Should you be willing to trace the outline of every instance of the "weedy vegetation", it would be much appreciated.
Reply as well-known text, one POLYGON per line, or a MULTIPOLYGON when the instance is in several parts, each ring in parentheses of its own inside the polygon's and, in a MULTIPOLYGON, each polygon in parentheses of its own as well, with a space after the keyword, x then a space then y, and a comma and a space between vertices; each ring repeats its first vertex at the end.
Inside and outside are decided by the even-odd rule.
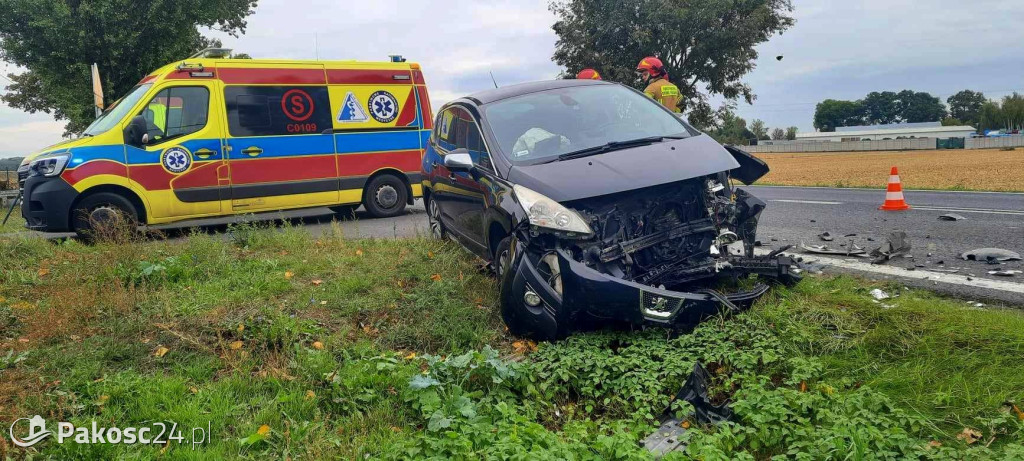
POLYGON ((87 459, 110 458, 473 459, 649 459, 638 442, 655 428, 664 408, 686 417, 689 404, 671 401, 696 361, 711 371, 713 401, 731 403, 735 420, 715 427, 692 423, 687 449, 666 459, 896 459, 1024 459, 1024 373, 1024 315, 1013 309, 978 309, 959 301, 893 285, 882 287, 900 295, 887 306, 873 302, 867 291, 878 286, 848 277, 813 277, 792 289, 777 288, 745 314, 709 320, 690 333, 671 336, 664 330, 605 330, 577 334, 557 344, 536 344, 507 336, 497 311, 494 280, 458 247, 429 240, 349 240, 338 227, 318 238, 299 228, 238 224, 223 235, 192 234, 175 242, 119 238, 116 243, 53 242, 20 236, 0 237, 0 420, 41 414, 48 420, 122 427, 171 420, 183 428, 211 426, 213 439, 195 451, 186 445, 148 446, 57 444, 52 438, 26 450, 0 441, 3 456, 87 459))

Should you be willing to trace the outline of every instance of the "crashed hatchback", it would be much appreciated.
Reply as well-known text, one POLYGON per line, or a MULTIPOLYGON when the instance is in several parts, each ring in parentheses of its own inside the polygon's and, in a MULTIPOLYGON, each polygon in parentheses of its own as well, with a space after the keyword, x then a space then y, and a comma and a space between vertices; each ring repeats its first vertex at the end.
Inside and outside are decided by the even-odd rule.
POLYGON ((767 280, 790 284, 799 280, 793 260, 777 253, 755 256, 756 223, 766 204, 733 184, 733 179, 748 185, 767 173, 768 166, 741 150, 721 145, 641 93, 621 85, 597 81, 565 80, 523 84, 482 92, 447 103, 438 114, 422 164, 424 195, 432 236, 453 239, 492 264, 500 280, 502 315, 511 333, 541 339, 560 339, 586 320, 610 320, 671 327, 689 326, 723 310, 739 310, 768 291, 767 280), (714 287, 733 285, 727 292, 714 287))

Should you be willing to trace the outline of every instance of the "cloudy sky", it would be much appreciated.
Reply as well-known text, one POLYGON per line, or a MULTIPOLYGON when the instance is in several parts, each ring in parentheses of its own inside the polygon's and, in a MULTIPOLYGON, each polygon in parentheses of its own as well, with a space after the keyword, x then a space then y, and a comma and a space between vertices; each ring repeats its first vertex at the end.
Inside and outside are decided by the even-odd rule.
MULTIPOLYGON (((802 131, 811 131, 814 105, 824 98, 857 99, 870 91, 913 89, 945 98, 964 88, 980 90, 990 97, 1001 97, 1013 91, 1024 92, 1024 28, 1019 27, 1019 6, 1003 0, 852 0, 794 0, 797 23, 791 30, 761 45, 757 69, 745 78, 759 96, 753 105, 740 104, 737 111, 749 121, 759 117, 771 127, 797 126, 802 131)), ((401 54, 423 65, 435 107, 446 100, 492 86, 489 70, 500 84, 553 78, 561 69, 550 61, 556 38, 550 27, 555 18, 547 11, 548 0, 492 0, 479 2, 439 0, 429 2, 395 1, 349 2, 344 6, 334 0, 261 0, 255 15, 249 18, 248 32, 240 38, 222 37, 227 47, 259 57, 303 59, 324 59, 384 60, 388 54, 401 54)), ((43 114, 27 114, 0 104, 0 157, 19 156, 58 141, 64 125, 43 114)), ((0 87, 9 82, 0 77, 0 87)))

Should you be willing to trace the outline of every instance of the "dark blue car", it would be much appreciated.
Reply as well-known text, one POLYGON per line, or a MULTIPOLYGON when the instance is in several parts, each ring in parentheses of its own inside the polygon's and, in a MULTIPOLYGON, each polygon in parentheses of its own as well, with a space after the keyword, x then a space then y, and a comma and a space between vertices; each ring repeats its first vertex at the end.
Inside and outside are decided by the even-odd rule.
POLYGON ((732 185, 732 178, 749 185, 769 171, 766 165, 743 151, 721 145, 641 93, 622 85, 590 80, 558 80, 524 84, 481 92, 446 104, 439 112, 422 165, 425 204, 434 238, 451 238, 491 263, 501 283, 501 307, 504 320, 512 333, 547 340, 562 338, 583 320, 593 319, 679 327, 691 325, 724 309, 739 310, 770 289, 760 282, 741 290, 720 290, 723 281, 751 276, 793 284, 798 280, 792 259, 776 253, 754 256, 756 224, 765 203, 732 185))

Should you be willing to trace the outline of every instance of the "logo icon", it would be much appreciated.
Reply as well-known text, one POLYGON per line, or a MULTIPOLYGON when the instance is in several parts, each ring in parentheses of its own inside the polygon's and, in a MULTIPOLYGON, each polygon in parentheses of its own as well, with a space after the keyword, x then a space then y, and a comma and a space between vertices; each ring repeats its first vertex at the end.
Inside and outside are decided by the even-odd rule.
POLYGON ((398 103, 395 97, 390 93, 386 91, 377 91, 370 96, 369 101, 369 106, 372 118, 381 123, 389 123, 395 120, 398 114, 398 103))
POLYGON ((186 150, 180 147, 172 147, 172 148, 165 150, 162 156, 162 164, 169 172, 177 174, 184 172, 189 169, 192 161, 191 156, 186 150))
POLYGON ((286 92, 282 98, 281 103, 282 109, 287 117, 296 122, 302 122, 308 119, 312 116, 315 106, 312 98, 306 91, 298 89, 293 89, 286 92))
POLYGON ((347 95, 337 118, 337 122, 348 123, 354 123, 365 122, 369 118, 361 104, 351 90, 347 95))
POLYGON ((46 430, 45 425, 45 420, 38 414, 31 418, 20 418, 14 421, 10 427, 9 434, 14 444, 20 447, 29 447, 35 444, 51 434, 51 432, 46 430), (14 428, 18 423, 24 420, 29 421, 29 434, 27 438, 23 439, 17 438, 14 434, 14 428))

